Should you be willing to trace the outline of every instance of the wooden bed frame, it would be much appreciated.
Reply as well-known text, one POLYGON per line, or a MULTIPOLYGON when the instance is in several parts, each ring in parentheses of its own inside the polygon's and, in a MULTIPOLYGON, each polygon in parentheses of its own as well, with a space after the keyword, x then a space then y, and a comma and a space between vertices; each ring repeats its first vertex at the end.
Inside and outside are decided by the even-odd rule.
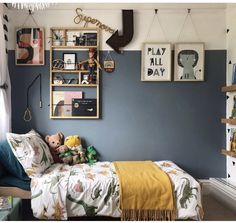
POLYGON ((30 199, 31 197, 31 192, 26 190, 21 189, 16 187, 2 187, 1 185, 0 190, 0 196, 9 196, 18 197, 22 199, 30 199))

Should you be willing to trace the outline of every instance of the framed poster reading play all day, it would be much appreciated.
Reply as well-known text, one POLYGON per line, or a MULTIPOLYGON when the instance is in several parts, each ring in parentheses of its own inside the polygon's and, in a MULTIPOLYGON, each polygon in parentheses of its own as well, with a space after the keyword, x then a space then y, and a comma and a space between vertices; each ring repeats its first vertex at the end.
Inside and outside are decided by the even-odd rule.
POLYGON ((143 45, 142 54, 142 65, 141 80, 144 81, 171 81, 171 44, 169 43, 159 43, 155 42, 151 43, 152 42, 148 43, 144 43, 143 45))

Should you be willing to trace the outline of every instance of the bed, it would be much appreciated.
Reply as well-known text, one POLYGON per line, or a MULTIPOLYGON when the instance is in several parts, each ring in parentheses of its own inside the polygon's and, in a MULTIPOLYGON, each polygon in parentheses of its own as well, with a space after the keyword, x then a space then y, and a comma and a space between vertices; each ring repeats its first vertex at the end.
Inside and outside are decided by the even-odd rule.
MULTIPOLYGON (((49 162, 47 167, 41 172, 31 176, 32 171, 25 171, 32 169, 23 168, 20 163, 26 156, 18 156, 12 153, 21 150, 14 147, 10 148, 7 142, 0 143, 0 162, 5 170, 0 169, 0 195, 10 195, 27 199, 31 199, 31 206, 34 216, 39 219, 47 219, 66 220, 70 217, 75 217, 86 216, 90 217, 103 216, 119 218, 123 212, 121 210, 119 205, 120 197, 120 186, 116 170, 113 163, 108 161, 98 162, 92 165, 86 164, 79 164, 72 166, 64 164, 53 164, 49 162)), ((199 183, 191 176, 171 161, 159 161, 154 163, 169 176, 173 191, 177 215, 177 219, 185 220, 183 219, 202 220, 203 214, 201 200, 201 188, 199 183)), ((43 147, 42 151, 46 151, 46 147, 37 134, 37 137, 32 148, 34 149, 36 143, 40 142, 43 147)), ((28 149, 28 145, 17 141, 19 147, 28 149)), ((33 150, 23 154, 31 155, 35 159, 35 151, 33 150)), ((41 152, 39 155, 40 160, 44 157, 41 152)), ((40 147, 38 145, 37 152, 40 147)))
MULTIPOLYGON (((69 217, 84 216, 94 217, 95 216, 101 216, 120 217, 121 213, 119 206, 119 183, 113 163, 109 162, 99 162, 91 166, 87 164, 79 164, 71 166, 60 164, 53 164, 40 178, 34 178, 31 182, 31 204, 33 211, 35 217, 41 219, 56 219, 65 220, 69 217)), ((203 216, 201 201, 201 189, 199 183, 192 177, 171 161, 160 161, 154 163, 157 165, 168 174, 171 180, 176 198, 177 215, 177 219, 186 219, 201 220, 203 216)))
MULTIPOLYGON (((116 218, 120 218, 121 212, 119 205, 119 187, 115 169, 112 162, 99 162, 91 166, 87 164, 80 164, 71 166, 60 164, 54 164, 40 177, 31 180, 31 191, 17 187, 11 186, 0 186, 0 195, 11 195, 16 197, 20 197, 24 199, 31 199, 31 206, 35 217, 39 219, 60 219, 64 220, 70 217, 86 216, 90 217, 99 216, 107 216, 116 218), (109 187, 115 187, 111 194, 109 192, 109 187)), ((171 180, 176 197, 177 219, 186 219, 201 220, 203 216, 201 201, 201 189, 200 185, 194 178, 184 171, 171 161, 160 161, 154 163, 167 173, 171 180), (184 191, 189 191, 186 195, 184 191)))

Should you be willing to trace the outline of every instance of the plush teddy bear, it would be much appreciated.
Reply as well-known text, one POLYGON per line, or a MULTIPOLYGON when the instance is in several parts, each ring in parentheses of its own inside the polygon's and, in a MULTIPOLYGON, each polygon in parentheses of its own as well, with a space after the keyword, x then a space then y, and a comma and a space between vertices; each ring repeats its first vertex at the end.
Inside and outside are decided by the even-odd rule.
POLYGON ((48 145, 54 161, 54 163, 59 163, 63 162, 62 159, 60 159, 58 155, 58 151, 66 150, 66 146, 64 145, 63 144, 64 135, 60 132, 53 135, 48 135, 45 137, 45 141, 46 141, 48 145))
POLYGON ((87 161, 86 154, 86 153, 81 144, 81 140, 79 136, 77 135, 72 135, 74 136, 69 136, 65 138, 64 145, 65 145, 70 149, 73 155, 72 157, 73 159, 73 164, 84 163, 87 161))
POLYGON ((97 152, 94 147, 95 146, 88 146, 87 149, 86 156, 88 160, 89 165, 90 164, 93 164, 97 162, 97 152))

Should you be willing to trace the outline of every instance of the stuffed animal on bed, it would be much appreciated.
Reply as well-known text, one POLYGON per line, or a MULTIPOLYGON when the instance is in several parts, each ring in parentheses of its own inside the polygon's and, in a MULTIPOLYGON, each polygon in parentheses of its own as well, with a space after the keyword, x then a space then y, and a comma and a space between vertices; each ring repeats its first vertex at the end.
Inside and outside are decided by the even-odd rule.
POLYGON ((86 152, 83 148, 81 144, 81 140, 79 136, 77 135, 72 135, 74 136, 70 136, 66 137, 64 144, 65 145, 69 148, 72 154, 72 160, 73 158, 72 164, 74 164, 85 163, 87 160, 86 156, 86 152))
POLYGON ((67 146, 61 147, 63 146, 59 147, 57 151, 58 151, 58 155, 60 159, 61 159, 63 163, 71 165, 69 164, 73 164, 73 153, 67 146))
POLYGON ((45 137, 45 141, 46 141, 48 145, 54 161, 54 163, 59 163, 63 162, 63 160, 59 158, 58 151, 66 150, 67 149, 65 145, 63 145, 64 135, 60 132, 53 135, 48 135, 45 137))
POLYGON ((94 147, 95 146, 88 146, 87 149, 86 155, 88 159, 88 163, 91 164, 93 164, 97 162, 97 152, 94 147))

